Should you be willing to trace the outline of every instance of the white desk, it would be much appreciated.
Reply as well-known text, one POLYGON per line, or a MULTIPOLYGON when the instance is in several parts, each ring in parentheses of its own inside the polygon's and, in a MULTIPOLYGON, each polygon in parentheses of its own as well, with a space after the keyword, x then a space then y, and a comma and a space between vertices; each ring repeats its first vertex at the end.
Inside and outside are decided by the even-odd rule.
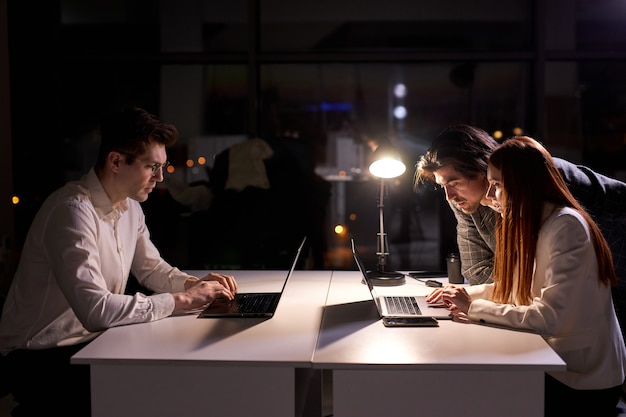
MULTIPOLYGON (((71 363, 91 365, 92 417, 131 416, 136 417, 209 416, 247 416, 259 415, 292 417, 303 404, 297 404, 300 391, 306 390, 307 386, 299 386, 298 370, 303 369, 305 377, 311 369, 311 360, 315 347, 332 271, 294 271, 273 319, 197 319, 197 314, 167 318, 156 322, 126 326, 109 329, 73 357, 71 363)), ((279 291, 287 271, 227 271, 237 277, 241 292, 258 291, 279 291)), ((188 271, 200 276, 205 274, 201 271, 188 271)))
MULTIPOLYGON (((565 364, 540 336, 530 333, 507 330, 472 324, 462 324, 449 321, 440 321, 440 327, 424 328, 385 328, 378 318, 373 302, 365 285, 361 284, 358 272, 334 271, 332 278, 318 343, 313 360, 313 368, 332 369, 333 417, 362 416, 386 416, 428 415, 433 417, 454 415, 525 417, 543 416, 544 371, 565 369, 565 364)), ((376 287, 380 293, 428 293, 433 289, 408 277, 407 284, 397 287, 376 287)))

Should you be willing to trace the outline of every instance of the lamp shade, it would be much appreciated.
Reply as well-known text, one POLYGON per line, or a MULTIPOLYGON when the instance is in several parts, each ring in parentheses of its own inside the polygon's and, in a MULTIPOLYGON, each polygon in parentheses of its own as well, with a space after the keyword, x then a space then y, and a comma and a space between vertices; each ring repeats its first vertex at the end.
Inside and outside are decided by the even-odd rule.
POLYGON ((406 170, 406 166, 402 161, 400 156, 396 149, 390 146, 379 146, 374 153, 373 156, 374 161, 369 166, 370 173, 375 176, 381 178, 394 178, 403 174, 406 170))

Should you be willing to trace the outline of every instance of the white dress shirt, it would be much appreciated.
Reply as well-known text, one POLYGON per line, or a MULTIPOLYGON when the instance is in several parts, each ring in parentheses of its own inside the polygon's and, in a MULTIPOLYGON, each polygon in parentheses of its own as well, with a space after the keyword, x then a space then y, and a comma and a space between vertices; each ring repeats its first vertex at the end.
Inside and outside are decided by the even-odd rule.
POLYGON ((26 238, 19 264, 6 299, 0 325, 0 352, 5 353, 18 348, 38 349, 74 344, 89 341, 109 327, 159 320, 170 315, 174 309, 174 298, 169 292, 183 291, 185 281, 189 276, 164 261, 150 239, 141 205, 135 200, 128 199, 115 209, 92 168, 81 180, 70 182, 50 195, 36 215, 26 238), (140 283, 159 294, 147 296, 142 294, 124 295, 128 277, 131 270, 140 283))
POLYGON ((539 333, 567 364, 567 372, 549 372, 555 378, 575 389, 603 389, 621 385, 625 380, 626 350, 613 305, 610 288, 598 282, 597 259, 587 224, 577 211, 568 208, 555 208, 545 220, 539 234, 535 258, 535 269, 531 291, 532 301, 530 305, 518 305, 514 299, 510 304, 498 304, 488 300, 493 289, 493 284, 485 284, 468 287, 467 291, 473 299, 468 313, 471 320, 497 324, 520 329, 531 330, 539 333))

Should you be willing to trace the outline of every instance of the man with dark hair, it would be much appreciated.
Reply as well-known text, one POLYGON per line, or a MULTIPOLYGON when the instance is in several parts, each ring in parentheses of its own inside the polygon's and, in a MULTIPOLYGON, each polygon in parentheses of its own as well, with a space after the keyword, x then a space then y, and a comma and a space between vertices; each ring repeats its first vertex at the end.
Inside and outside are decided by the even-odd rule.
POLYGON ((101 123, 101 142, 96 164, 80 180, 69 182, 48 197, 33 220, 24 245, 20 261, 8 293, 0 321, 0 353, 4 355, 8 371, 1 377, 9 378, 14 399, 18 404, 12 414, 16 416, 66 415, 90 416, 89 366, 85 365, 70 365, 70 357, 106 329, 117 326, 154 321, 170 316, 174 311, 194 310, 206 305, 218 297, 232 299, 238 288, 233 276, 211 273, 201 278, 191 276, 168 264, 151 241, 140 202, 144 202, 163 177, 168 164, 165 149, 176 142, 179 133, 173 125, 165 123, 143 109, 131 107, 112 114, 101 123), (124 294, 130 273, 153 294, 124 294))

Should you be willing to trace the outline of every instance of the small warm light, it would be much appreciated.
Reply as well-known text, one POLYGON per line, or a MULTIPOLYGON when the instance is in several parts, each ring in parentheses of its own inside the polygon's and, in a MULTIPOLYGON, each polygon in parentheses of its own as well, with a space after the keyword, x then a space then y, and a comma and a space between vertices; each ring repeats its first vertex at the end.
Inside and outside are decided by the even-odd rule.
POLYGON ((346 171, 344 170, 340 170, 342 171, 339 171, 338 175, 341 177, 346 177, 347 175, 346 171))
POLYGON ((523 129, 520 127, 514 127, 513 130, 513 134, 517 136, 522 135, 523 133, 523 129))
POLYGON ((503 135, 502 131, 498 130, 497 130, 493 132, 493 135, 494 139, 498 140, 502 139, 503 135))
POLYGON ((407 115, 407 111, 405 107, 403 106, 396 106, 393 111, 394 116, 398 119, 404 119, 407 115))
POLYGON ((186 162, 186 166, 190 168, 194 166, 194 161, 192 159, 188 159, 186 162))
POLYGON ((354 213, 350 213, 349 218, 350 221, 356 221, 357 217, 358 216, 354 213))
POLYGON ((11 203, 15 205, 19 204, 20 200, 21 199, 17 196, 12 196, 11 201, 13 202, 11 203))
POLYGON ((401 175, 406 171, 406 167, 400 160, 392 158, 383 158, 372 163, 369 168, 370 172, 375 176, 381 178, 394 178, 401 175))
POLYGON ((345 230, 344 226, 337 224, 334 228, 334 232, 338 235, 342 235, 345 231, 345 230))
POLYGON ((206 158, 204 156, 200 156, 197 161, 199 165, 205 165, 206 163, 206 158))
POLYGON ((172 173, 174 173, 175 169, 176 168, 172 165, 169 165, 167 168, 167 172, 171 174, 172 173))

